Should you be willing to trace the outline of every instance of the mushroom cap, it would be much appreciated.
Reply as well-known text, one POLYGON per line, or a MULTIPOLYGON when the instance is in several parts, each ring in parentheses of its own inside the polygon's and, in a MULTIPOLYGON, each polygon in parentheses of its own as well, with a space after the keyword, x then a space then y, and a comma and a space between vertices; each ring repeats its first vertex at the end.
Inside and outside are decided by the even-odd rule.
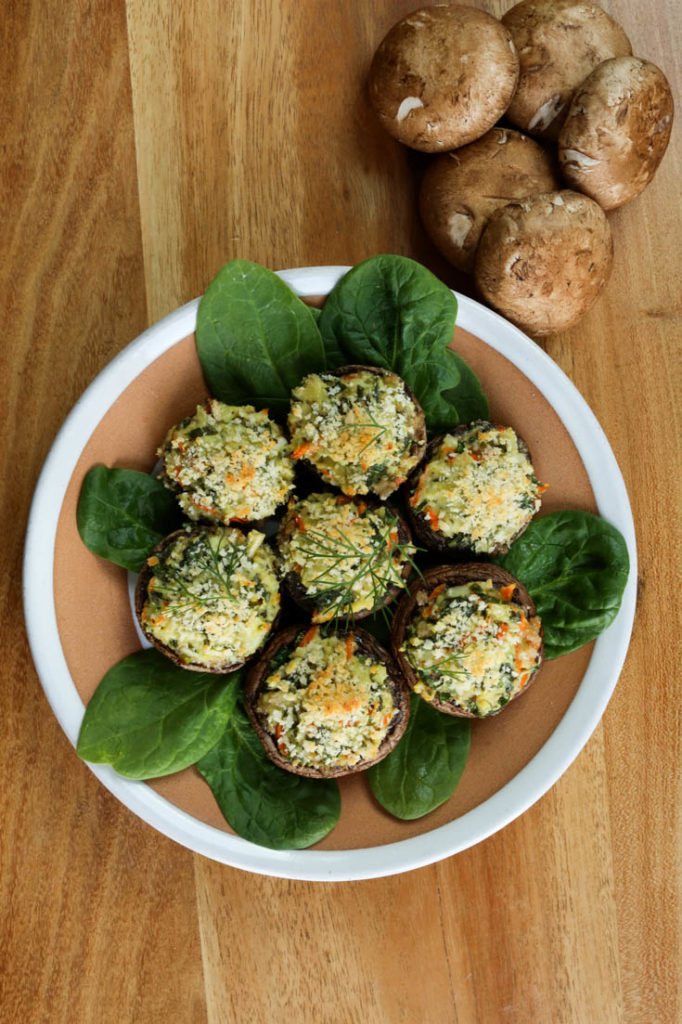
POLYGON ((632 54, 631 44, 623 29, 598 5, 580 0, 522 0, 503 15, 501 20, 510 32, 519 54, 520 68, 518 87, 507 112, 509 120, 522 129, 547 139, 555 140, 573 94, 588 74, 604 60, 632 54))
POLYGON ((417 10, 394 25, 376 50, 369 73, 369 98, 385 129, 402 143, 425 152, 445 151, 468 143, 485 134, 505 112, 513 95, 518 76, 518 58, 509 33, 497 19, 482 11, 462 5, 442 5, 417 10))
MULTIPOLYGON (((236 662, 210 666, 199 661, 185 662, 174 649, 160 640, 147 629, 142 617, 142 613, 147 599, 149 583, 155 572, 146 561, 140 572, 136 584, 134 599, 136 617, 140 630, 150 643, 176 665, 186 670, 217 674, 229 674, 240 668, 254 657, 277 627, 281 613, 278 611, 260 645, 248 657, 236 662)), ((173 547, 175 541, 182 537, 195 536, 218 529, 232 529, 237 532, 233 527, 223 527, 198 525, 190 529, 181 528, 164 537, 149 555, 163 558, 168 550, 173 547)))
MULTIPOLYGON (((406 495, 408 499, 406 506, 407 516, 416 540, 431 550, 446 557, 470 558, 475 557, 497 557, 507 552, 512 543, 524 532, 535 515, 534 511, 530 510, 527 518, 522 527, 505 543, 498 544, 485 553, 473 554, 471 549, 446 536, 441 532, 433 529, 427 518, 410 505, 409 500, 416 490, 421 476, 430 460, 435 456, 446 434, 440 434, 432 438, 427 447, 424 459, 410 475, 406 484, 406 495)), ((464 435, 474 426, 491 426, 490 421, 479 420, 471 423, 461 424, 448 432, 451 436, 458 437, 464 435)), ((528 444, 515 430, 519 451, 525 454, 532 466, 532 457, 528 444)))
POLYGON ((606 216, 600 206, 589 198, 569 189, 535 196, 509 204, 494 213, 482 235, 476 258, 475 279, 482 298, 516 325, 537 337, 564 330, 576 323, 594 303, 608 280, 613 263, 613 242, 606 216))
MULTIPOLYGON (((282 581, 289 595, 300 608, 312 615, 319 609, 319 600, 315 595, 311 595, 302 582, 300 574, 291 569, 284 576, 282 581)), ((369 508, 388 508, 397 521, 398 540, 400 544, 410 544, 411 534, 406 521, 396 507, 389 503, 381 502, 372 496, 347 499, 356 505, 362 502, 369 508)), ((346 623, 353 622, 371 615, 392 603, 405 587, 395 583, 387 587, 380 601, 372 608, 349 614, 344 613, 336 619, 346 623)), ((279 528, 276 539, 278 548, 296 527, 293 518, 286 511, 279 528)), ((411 562, 407 560, 401 574, 406 581, 412 570, 411 562)))
POLYGON ((653 63, 634 57, 620 57, 603 62, 586 79, 575 94, 559 137, 559 159, 564 177, 570 185, 593 198, 606 210, 618 207, 639 195, 650 182, 666 150, 671 133, 674 110, 672 92, 664 73, 653 63))
MULTIPOLYGON (((441 584, 456 586, 479 581, 491 580, 497 588, 515 584, 511 602, 521 607, 528 618, 538 615, 535 605, 524 585, 505 570, 493 563, 473 562, 457 565, 439 566, 426 571, 421 579, 416 579, 398 605, 393 620, 391 634, 391 645, 397 664, 412 690, 420 682, 419 677, 401 649, 408 625, 418 607, 419 599, 441 584)), ((431 706, 444 713, 457 717, 476 718, 475 714, 453 701, 445 702, 428 702, 431 706)), ((538 662, 524 689, 515 693, 510 699, 509 703, 525 692, 536 677, 544 661, 544 644, 542 627, 540 627, 541 642, 538 653, 538 662)), ((486 717, 499 713, 501 708, 486 717)), ((420 693, 421 699, 427 699, 420 693)))
POLYGON ((284 629, 274 636, 259 659, 251 667, 244 687, 243 700, 246 712, 267 756, 279 767, 292 773, 312 778, 327 778, 340 777, 364 770, 384 759, 395 747, 404 733, 410 716, 410 691, 393 658, 368 631, 355 626, 339 635, 344 636, 352 634, 356 648, 369 657, 385 665, 394 702, 399 713, 380 746, 376 757, 361 761, 355 765, 342 767, 325 766, 318 768, 295 765, 281 753, 276 743, 276 738, 269 732, 256 708, 256 703, 269 673, 270 662, 279 651, 288 646, 294 647, 300 634, 308 629, 307 625, 299 624, 284 629))
POLYGON ((513 200, 561 188, 561 183, 553 159, 534 139, 509 129, 494 128, 481 138, 453 152, 436 157, 427 169, 420 188, 419 205, 422 222, 431 239, 448 261, 462 271, 473 274, 476 250, 482 232, 494 210, 513 200))
MULTIPOLYGON (((363 372, 386 378, 391 378, 400 382, 406 394, 414 406, 414 421, 412 431, 412 440, 409 450, 410 457, 414 457, 416 465, 421 461, 425 448, 427 436, 425 414, 412 388, 397 374, 381 367, 359 364, 349 364, 335 369, 322 371, 325 376, 335 376, 341 378, 348 375, 363 372)), ((307 470, 326 486, 332 481, 326 480, 319 471, 314 456, 299 459, 299 464, 302 468, 307 470)), ((394 492, 401 484, 390 481, 381 481, 371 489, 373 493, 384 499, 394 492)))

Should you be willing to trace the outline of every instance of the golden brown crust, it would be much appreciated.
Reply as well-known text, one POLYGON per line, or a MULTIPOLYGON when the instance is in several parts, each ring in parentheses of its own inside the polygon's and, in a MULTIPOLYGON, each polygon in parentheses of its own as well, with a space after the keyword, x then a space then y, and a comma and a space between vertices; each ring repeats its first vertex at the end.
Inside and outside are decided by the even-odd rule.
MULTIPOLYGON (((419 604, 434 588, 442 584, 456 586, 479 581, 491 580, 496 587, 502 587, 514 584, 515 588, 511 601, 522 608, 528 619, 537 615, 535 604, 523 584, 505 570, 495 564, 471 562, 459 565, 439 566, 425 572, 422 579, 416 580, 399 603, 393 618, 391 633, 391 647, 399 668, 412 691, 419 682, 419 677, 401 650, 408 624, 419 604)), ((475 718, 479 716, 453 702, 426 701, 437 710, 456 717, 475 718)), ((538 653, 538 664, 523 689, 512 696, 508 703, 527 691, 540 670, 544 657, 543 632, 540 628, 541 643, 538 653)), ((485 717, 500 713, 501 708, 485 717)), ((424 694, 419 693, 420 697, 425 700, 424 694)))
POLYGON ((376 50, 369 74, 369 98, 385 129, 402 143, 425 152, 442 152, 464 145, 485 134, 504 113, 514 93, 518 76, 518 58, 509 33, 498 20, 481 10, 461 5, 440 5, 415 11, 394 25, 376 50))
POLYGON ((561 181, 553 159, 534 139, 510 129, 494 128, 480 139, 453 152, 436 157, 429 165, 420 187, 419 208, 422 222, 431 239, 448 261, 463 272, 473 273, 477 246, 482 232, 493 212, 510 201, 561 188, 561 181))
POLYGON ((674 109, 672 93, 666 77, 655 64, 633 57, 623 57, 606 61, 597 67, 582 84, 575 95, 559 137, 559 159, 564 177, 571 186, 590 196, 606 210, 617 208, 640 194, 652 179, 666 151, 672 128, 674 109))
MULTIPOLYGON (((289 594, 296 604, 311 615, 319 610, 318 603, 315 597, 309 597, 307 591, 301 582, 300 574, 292 570, 286 573, 283 579, 283 583, 289 594)), ((392 516, 396 517, 398 524, 398 540, 400 544, 409 544, 412 538, 406 520, 391 503, 382 502, 370 496, 360 498, 348 498, 347 500, 357 505, 362 501, 368 508, 388 508, 392 516)), ((404 588, 398 584, 392 584, 385 592, 381 601, 372 608, 351 614, 343 614, 336 618, 347 623, 354 622, 370 615, 392 603, 404 588)), ((277 532, 276 542, 278 547, 297 527, 293 517, 286 513, 277 532)), ((411 564, 407 562, 401 574, 404 580, 410 576, 411 564)))
POLYGON ((503 15, 501 19, 513 38, 519 55, 520 71, 518 86, 507 112, 510 121, 523 130, 548 140, 556 139, 574 92, 595 67, 609 58, 630 55, 632 51, 630 41, 621 27, 599 5, 579 0, 522 0, 503 15))
POLYGON ((286 628, 274 636, 257 662, 250 668, 244 689, 243 700, 246 712, 267 756, 279 767, 292 773, 312 778, 335 778, 363 771, 382 760, 395 748, 406 729, 410 713, 410 692, 392 657, 368 631, 357 627, 338 633, 342 636, 352 635, 357 649, 385 665, 391 684, 392 695, 399 714, 381 745, 375 758, 362 761, 351 767, 339 767, 311 768, 292 764, 280 752, 273 736, 266 728, 262 719, 256 709, 256 703, 269 673, 270 663, 274 656, 285 647, 295 647, 298 638, 309 629, 308 624, 300 624, 286 628))
MULTIPOLYGON (((192 671, 216 674, 228 674, 234 672, 246 664, 246 660, 222 666, 208 666, 199 662, 187 663, 181 660, 176 651, 156 638, 153 634, 147 631, 142 618, 142 612, 147 598, 149 582, 154 574, 147 561, 138 575, 135 592, 135 611, 139 627, 146 638, 159 652, 163 654, 179 667, 192 671)), ((196 535, 207 531, 211 527, 203 526, 197 526, 190 530, 180 529, 168 535, 154 548, 149 557, 163 557, 164 553, 179 537, 196 535)), ((279 612, 271 625, 269 632, 263 640, 263 645, 267 640, 268 636, 275 630, 280 617, 279 612)), ((249 660, 257 655, 258 651, 254 651, 249 660)))
POLYGON ((482 298, 516 325, 537 337, 564 330, 573 325, 591 308, 606 284, 612 268, 613 244, 610 228, 604 212, 594 201, 573 191, 565 190, 531 197, 502 207, 493 214, 481 237, 476 257, 475 280, 482 298))
MULTIPOLYGON (((422 456, 427 437, 425 415, 421 406, 412 388, 401 378, 395 373, 380 367, 358 364, 349 364, 333 370, 324 370, 322 374, 340 377, 355 373, 366 372, 379 376, 394 378, 400 382, 415 408, 415 414, 413 430, 413 438, 409 454, 413 456, 420 452, 422 456)), ((330 483, 318 471, 313 461, 307 458, 299 459, 299 466, 309 471, 327 487, 330 483)), ((390 491, 383 489, 379 496, 384 500, 399 487, 401 483, 397 483, 390 491)))
MULTIPOLYGON (((411 506, 409 499, 416 491, 420 477, 430 460, 435 454, 446 435, 442 434, 434 437, 429 443, 423 460, 410 476, 406 485, 408 500, 406 507, 409 521, 417 540, 441 555, 468 558, 474 555, 471 548, 458 543, 432 528, 427 518, 411 506)), ((512 543, 523 533, 535 515, 531 513, 524 524, 506 544, 498 544, 484 555, 491 557, 496 557, 507 552, 512 543)), ((489 421, 479 420, 472 423, 462 424, 447 433, 451 436, 457 437, 466 434, 473 426, 489 427, 494 426, 489 421)), ((532 464, 531 452, 525 440, 515 431, 519 448, 528 458, 532 464)))

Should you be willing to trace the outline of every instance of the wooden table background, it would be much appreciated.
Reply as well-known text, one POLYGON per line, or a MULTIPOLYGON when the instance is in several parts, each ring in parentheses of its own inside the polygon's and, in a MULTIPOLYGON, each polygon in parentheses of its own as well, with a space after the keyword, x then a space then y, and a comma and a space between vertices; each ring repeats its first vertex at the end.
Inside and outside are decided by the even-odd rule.
MULTIPOLYGON (((490 1022, 663 1024, 681 1020, 680 854, 680 476, 682 162, 679 124, 658 175, 642 197, 610 217, 617 247, 613 277, 602 300, 578 327, 543 344, 582 392, 604 427, 625 476, 639 535, 640 601, 629 658, 604 719, 572 767, 541 801, 501 833, 445 862, 397 877, 349 884, 297 883, 249 875, 193 855, 143 824, 99 785, 64 737, 39 686, 25 638, 20 600, 22 543, 31 494, 54 435, 73 403, 99 370, 146 326, 201 292, 222 263, 239 255, 273 267, 352 263, 381 251, 416 256, 464 292, 471 286, 446 268, 422 233, 415 213, 414 182, 421 160, 385 136, 368 110, 362 88, 371 54, 385 32, 419 0, 69 0, 5 0, 0 15, 1 190, 4 246, 0 260, 2 325, 2 647, 0 778, 0 1021, 52 1024, 292 1022, 296 1024, 490 1022)), ((627 29, 636 53, 664 67, 680 100, 680 0, 608 0, 604 5, 627 29)), ((511 4, 496 0, 478 5, 499 15, 511 4)))

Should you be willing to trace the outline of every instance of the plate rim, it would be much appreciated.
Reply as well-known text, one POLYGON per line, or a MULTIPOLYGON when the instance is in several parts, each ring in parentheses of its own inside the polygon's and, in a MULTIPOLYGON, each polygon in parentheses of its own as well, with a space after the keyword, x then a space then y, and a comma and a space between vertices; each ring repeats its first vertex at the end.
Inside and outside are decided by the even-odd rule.
MULTIPOLYGON (((337 851, 298 850, 279 851, 259 846, 196 819, 141 782, 120 777, 109 765, 86 764, 101 783, 131 811, 158 831, 196 853, 225 864, 259 874, 306 881, 347 881, 383 877, 424 867, 476 845, 524 813, 555 784, 583 749, 606 709, 627 655, 636 605, 637 556, 634 522, 622 474, 602 427, 577 388, 555 362, 525 334, 494 311, 455 291, 458 303, 457 326, 472 333, 516 365, 551 404, 574 443, 586 469, 600 514, 620 530, 629 550, 630 570, 618 617, 598 639, 575 696, 553 733, 523 769, 487 800, 453 821, 414 837, 379 846, 337 851)), ((80 454, 104 414, 141 371, 173 345, 195 330, 199 297, 163 317, 127 345, 99 372, 68 414, 47 455, 34 492, 26 533, 22 583, 25 623, 32 655, 42 688, 61 727, 74 747, 85 709, 68 669, 58 633, 53 586, 54 546, 63 499, 80 454)), ((319 266, 281 270, 276 273, 299 295, 325 295, 351 266, 319 266)))

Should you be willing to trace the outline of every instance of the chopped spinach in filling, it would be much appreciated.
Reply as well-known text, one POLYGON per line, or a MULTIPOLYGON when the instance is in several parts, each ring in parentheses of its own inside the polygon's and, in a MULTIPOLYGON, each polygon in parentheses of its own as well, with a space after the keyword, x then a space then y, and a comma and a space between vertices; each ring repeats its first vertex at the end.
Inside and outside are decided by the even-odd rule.
POLYGON ((359 652, 351 634, 322 636, 315 626, 292 648, 286 648, 285 656, 270 663, 270 671, 256 704, 256 709, 283 756, 294 765, 313 768, 354 766, 361 761, 375 758, 398 712, 385 665, 359 652))
POLYGON ((278 541, 283 573, 296 572, 298 582, 316 605, 313 622, 324 622, 339 617, 370 611, 381 605, 389 588, 403 584, 402 572, 416 551, 409 543, 400 542, 400 521, 387 506, 369 507, 364 501, 333 494, 314 494, 303 500, 290 503, 278 541))
POLYGON ((489 580, 455 586, 439 585, 423 598, 408 626, 401 650, 420 679, 415 690, 431 703, 452 702, 478 716, 482 717, 498 710, 525 687, 538 665, 541 640, 539 617, 534 616, 528 619, 523 609, 512 602, 513 588, 499 588, 489 580))
POLYGON ((326 480, 349 495, 375 493, 383 498, 393 492, 406 478, 421 456, 423 444, 415 445, 415 428, 421 415, 407 392, 403 381, 395 374, 379 375, 362 370, 339 377, 330 374, 311 374, 293 391, 289 422, 294 459, 305 458, 313 464, 326 480))
POLYGON ((508 545, 540 508, 540 495, 544 489, 534 475, 532 462, 520 446, 514 429, 478 421, 462 434, 445 436, 419 476, 416 488, 410 499, 410 504, 434 530, 458 546, 466 547, 478 553, 490 552, 502 545, 508 545))
POLYGON ((146 600, 141 612, 141 623, 145 632, 171 649, 184 664, 199 664, 214 668, 241 663, 252 655, 263 643, 279 610, 280 597, 274 555, 258 530, 245 535, 236 529, 221 527, 199 527, 180 535, 158 555, 154 555, 146 561, 153 573, 148 583, 146 600))
POLYGON ((267 410, 257 411, 251 406, 229 406, 214 399, 198 407, 195 415, 184 420, 170 431, 158 453, 163 459, 164 481, 177 495, 180 504, 187 517, 226 523, 233 521, 252 521, 269 516, 288 498, 293 489, 294 465, 291 459, 291 448, 280 427, 268 417, 267 410))

